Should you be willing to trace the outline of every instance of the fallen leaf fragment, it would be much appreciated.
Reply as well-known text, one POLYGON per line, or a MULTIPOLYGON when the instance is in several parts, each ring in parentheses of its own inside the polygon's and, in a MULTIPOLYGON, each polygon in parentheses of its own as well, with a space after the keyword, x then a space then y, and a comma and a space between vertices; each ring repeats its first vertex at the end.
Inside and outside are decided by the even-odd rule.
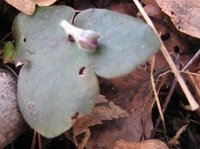
POLYGON ((200 4, 198 0, 164 0, 166 1, 160 0, 156 0, 156 1, 162 10, 164 12, 170 17, 173 23, 178 30, 191 36, 198 38, 200 38, 200 4))
POLYGON ((90 136, 90 131, 89 127, 92 126, 99 124, 102 124, 102 121, 105 120, 112 120, 114 117, 115 119, 120 118, 126 117, 129 115, 126 111, 122 109, 118 106, 113 103, 114 102, 110 102, 102 95, 100 95, 98 99, 95 107, 92 112, 88 115, 84 117, 78 119, 73 126, 73 131, 75 144, 76 144, 78 149, 83 149, 87 143, 90 136), (84 136, 82 138, 81 142, 78 143, 76 139, 76 137, 84 132, 84 136))
POLYGON ((103 97, 105 96, 100 96, 97 102, 97 104, 93 110, 90 114, 84 117, 78 119, 73 126, 73 132, 74 136, 76 136, 87 131, 88 131, 89 128, 87 127, 93 126, 98 124, 102 124, 102 121, 105 120, 111 120, 114 118, 116 119, 126 117, 129 115, 126 111, 122 109, 118 106, 113 103, 114 102, 109 102, 108 100, 103 97))
POLYGON ((32 15, 35 10, 35 3, 31 0, 5 0, 6 2, 22 12, 28 15, 32 15))
POLYGON ((138 68, 131 73, 122 77, 110 80, 101 80, 101 89, 102 93, 108 98, 112 100, 115 104, 119 105, 129 113, 129 116, 122 119, 115 119, 111 121, 104 121, 104 123, 100 125, 96 125, 90 129, 91 135, 86 145, 86 149, 102 148, 107 149, 111 149, 114 147, 114 143, 119 140, 122 139, 130 140, 138 142, 142 137, 150 137, 151 132, 153 128, 151 117, 151 109, 154 102, 151 97, 152 97, 151 90, 151 85, 148 72, 142 68, 138 68))
POLYGON ((36 5, 41 6, 49 6, 53 4, 53 3, 57 1, 58 0, 5 0, 6 2, 14 7, 20 11, 28 15, 32 15, 34 13, 36 5))
POLYGON ((132 142, 128 142, 124 140, 121 140, 117 141, 115 146, 114 149, 169 149, 166 144, 161 141, 157 140, 150 140, 142 141, 138 143, 132 142))
MULTIPOLYGON (((163 14, 160 8, 156 2, 155 0, 143 0, 142 2, 145 6, 144 5, 144 9, 149 16, 159 19, 163 19, 163 14)), ((140 11, 138 15, 140 16, 141 15, 140 11)))
POLYGON ((131 3, 125 2, 124 3, 114 4, 108 7, 108 9, 118 12, 129 15, 134 16, 136 16, 137 10, 135 6, 131 1, 131 3))

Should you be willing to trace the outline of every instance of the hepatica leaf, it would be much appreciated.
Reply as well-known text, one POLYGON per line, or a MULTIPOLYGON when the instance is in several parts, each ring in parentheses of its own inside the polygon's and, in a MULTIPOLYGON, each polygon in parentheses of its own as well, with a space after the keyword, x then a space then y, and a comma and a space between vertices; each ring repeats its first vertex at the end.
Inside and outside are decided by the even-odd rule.
POLYGON ((88 59, 90 59, 89 67, 94 69, 97 75, 107 78, 111 78, 120 76, 129 72, 134 69, 138 65, 143 63, 154 53, 158 50, 160 45, 158 40, 156 36, 150 27, 142 21, 133 17, 115 12, 107 10, 97 9, 88 9, 77 15, 75 19, 75 26, 77 26, 86 29, 90 29, 95 31, 100 34, 100 38, 98 42, 99 46, 95 54, 88 55, 88 59))
POLYGON ((62 133, 71 127, 72 123, 72 117, 78 112, 82 114, 88 113, 92 108, 98 95, 98 84, 95 73, 90 68, 86 66, 82 55, 84 55, 84 51, 80 50, 75 44, 68 42, 68 38, 63 30, 59 25, 60 21, 64 19, 70 21, 74 14, 74 10, 70 8, 61 6, 53 7, 40 9, 31 17, 21 14, 15 19, 13 29, 14 27, 14 34, 17 53, 15 58, 16 63, 20 61, 25 63, 20 72, 18 82, 18 96, 20 109, 25 119, 36 131, 49 138, 54 137, 62 133))
POLYGON ((72 8, 65 6, 54 6, 49 7, 38 8, 33 16, 27 16, 21 13, 16 18, 13 24, 13 32, 15 40, 16 49, 15 62, 23 62, 24 64, 20 72, 18 82, 18 96, 20 109, 24 117, 28 124, 41 134, 49 138, 57 136, 72 127, 74 115, 83 115, 89 113, 92 109, 99 94, 99 88, 96 74, 102 77, 109 78, 117 77, 133 70, 138 65, 142 63, 159 49, 159 42, 152 29, 143 22, 132 17, 103 9, 91 9, 83 11, 75 17, 74 26, 85 29, 90 32, 99 34, 96 51, 90 52, 81 48, 91 46, 89 41, 85 47, 83 43, 78 43, 71 39, 71 35, 66 33, 66 30, 60 25, 63 20, 71 23, 72 19, 76 13, 72 8))

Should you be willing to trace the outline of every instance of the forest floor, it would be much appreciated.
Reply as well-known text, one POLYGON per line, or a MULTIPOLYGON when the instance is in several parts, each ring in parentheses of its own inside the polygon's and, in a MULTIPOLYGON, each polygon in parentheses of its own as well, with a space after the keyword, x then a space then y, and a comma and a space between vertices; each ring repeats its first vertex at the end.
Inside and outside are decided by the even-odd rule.
MULTIPOLYGON (((103 123, 95 123, 95 119, 90 119, 91 123, 81 124, 89 128, 80 134, 77 127, 77 134, 73 134, 74 130, 71 129, 62 135, 53 139, 47 139, 34 132, 31 128, 17 138, 12 144, 8 145, 5 149, 68 149, 83 148, 83 146, 87 149, 116 149, 120 148, 135 149, 141 147, 141 149, 147 148, 149 142, 155 144, 159 149, 164 149, 162 141, 171 149, 199 149, 200 143, 200 109, 192 111, 188 108, 188 100, 184 92, 174 76, 174 72, 163 54, 162 49, 155 54, 155 63, 149 60, 145 65, 142 65, 128 75, 115 79, 110 80, 99 78, 101 97, 106 100, 107 107, 107 111, 98 111, 100 116, 111 111, 110 119, 101 117, 99 120, 103 123), (151 79, 152 74, 155 82, 156 92, 159 99, 164 117, 164 121, 161 119, 152 85, 151 79), (129 116, 120 115, 122 111, 126 111, 129 116), (157 139, 162 142, 153 142, 157 139), (150 140, 144 143, 143 140, 150 140)), ((141 4, 153 23, 159 35, 171 58, 174 62, 182 77, 185 81, 194 98, 200 105, 200 25, 200 7, 196 0, 156 0, 141 0, 141 4)), ((79 11, 90 8, 104 8, 126 14, 144 20, 142 14, 137 8, 134 2, 130 0, 58 0, 56 4, 68 5, 79 11)), ((2 50, 5 42, 13 39, 11 32, 12 20, 20 12, 3 1, 0 1, 0 50, 2 50)), ((18 72, 12 64, 3 64, 1 58, 1 65, 6 65, 18 72)))

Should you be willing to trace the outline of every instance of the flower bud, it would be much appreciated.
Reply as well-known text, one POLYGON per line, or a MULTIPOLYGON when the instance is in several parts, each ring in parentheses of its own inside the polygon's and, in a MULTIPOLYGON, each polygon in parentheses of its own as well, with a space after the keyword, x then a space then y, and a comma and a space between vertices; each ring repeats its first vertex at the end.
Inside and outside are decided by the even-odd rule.
POLYGON ((67 22, 68 21, 62 20, 60 24, 68 35, 71 35, 77 44, 80 49, 83 49, 89 52, 94 52, 96 50, 97 46, 97 41, 100 36, 99 34, 94 31, 90 30, 86 30, 79 28, 76 27, 67 22))

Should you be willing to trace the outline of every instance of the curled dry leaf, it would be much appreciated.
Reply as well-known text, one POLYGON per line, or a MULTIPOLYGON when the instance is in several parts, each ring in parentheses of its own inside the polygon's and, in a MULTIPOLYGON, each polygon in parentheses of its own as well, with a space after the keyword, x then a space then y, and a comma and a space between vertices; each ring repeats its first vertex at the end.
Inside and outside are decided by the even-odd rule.
POLYGON ((114 149, 148 149, 146 148, 151 149, 169 149, 166 144, 161 141, 157 140, 148 140, 137 143, 133 142, 128 142, 124 140, 121 140, 117 141, 115 146, 114 149))
POLYGON ((114 118, 116 119, 126 117, 129 115, 126 111, 122 109, 118 106, 113 103, 114 102, 109 102, 105 97, 101 95, 98 99, 95 107, 92 112, 93 113, 88 114, 88 115, 77 120, 73 126, 73 132, 75 137, 80 134, 87 131, 88 129, 88 127, 93 126, 98 124, 102 124, 102 121, 105 120, 111 120, 114 118))
POLYGON ((191 36, 198 38, 200 38, 200 4, 198 0, 164 0, 166 1, 160 0, 156 0, 158 4, 161 8, 171 19, 173 23, 179 31, 183 32, 191 36))
POLYGON ((57 1, 58 0, 5 0, 6 2, 14 7, 20 11, 28 15, 32 15, 34 13, 36 5, 41 6, 49 6, 53 4, 53 3, 57 1))

